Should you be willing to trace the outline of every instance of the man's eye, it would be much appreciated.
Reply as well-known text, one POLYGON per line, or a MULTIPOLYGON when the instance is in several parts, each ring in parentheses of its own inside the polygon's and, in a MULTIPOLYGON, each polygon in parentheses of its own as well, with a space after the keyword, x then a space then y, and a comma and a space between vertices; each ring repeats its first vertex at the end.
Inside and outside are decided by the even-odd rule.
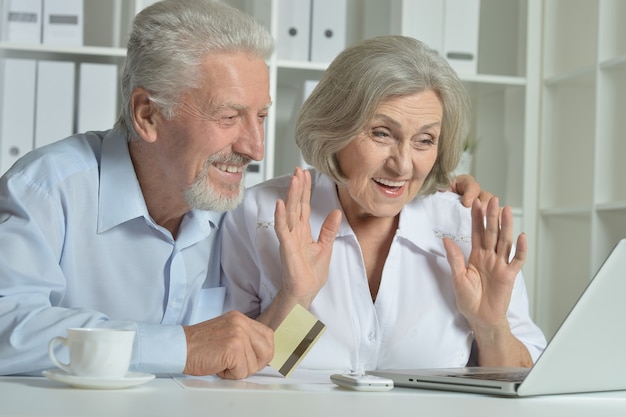
POLYGON ((229 127, 234 125, 237 123, 238 117, 237 115, 225 115, 218 118, 217 121, 218 124, 224 127, 229 127))
POLYGON ((236 115, 226 115, 222 117, 222 120, 225 122, 232 122, 236 121, 239 117, 239 116, 235 114, 236 115))

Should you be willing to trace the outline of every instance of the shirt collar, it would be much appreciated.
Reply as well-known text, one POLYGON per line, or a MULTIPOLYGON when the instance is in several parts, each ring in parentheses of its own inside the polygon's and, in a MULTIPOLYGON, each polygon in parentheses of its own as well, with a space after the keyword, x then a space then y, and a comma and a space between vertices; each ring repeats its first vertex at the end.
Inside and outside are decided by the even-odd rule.
POLYGON ((127 139, 115 130, 111 130, 103 137, 100 170, 99 206, 98 213, 98 232, 100 233, 134 218, 141 217, 150 218, 130 156, 127 139))
POLYGON ((441 238, 437 233, 425 208, 424 199, 429 197, 422 196, 418 196, 405 206, 401 212, 398 229, 397 236, 405 239, 413 244, 425 252, 438 256, 445 256, 446 252, 441 238))
MULTIPOLYGON (((397 236, 406 240, 423 251, 438 256, 445 256, 445 250, 442 239, 436 233, 425 208, 424 197, 419 196, 404 206, 400 214, 399 228, 397 236)), ((328 213, 335 209, 341 210, 343 214, 338 236, 355 235, 345 217, 337 195, 335 183, 325 175, 315 171, 312 176, 313 192, 311 199, 311 224, 312 230, 321 230, 322 225, 328 213)))
MULTIPOLYGON (((153 223, 148 211, 130 156, 127 138, 114 130, 110 130, 103 139, 100 172, 99 207, 98 212, 98 233, 103 232, 132 219, 140 217, 144 217, 148 222, 153 223)), ((219 227, 223 213, 197 210, 193 210, 186 214, 181 227, 181 238, 183 230, 194 230, 205 236, 209 234, 211 229, 219 227)), ((194 241, 198 239, 198 236, 189 236, 190 240, 194 241)))
POLYGON ((316 171, 312 171, 312 187, 313 191, 311 197, 311 213, 310 221, 312 230, 321 230, 322 225, 326 217, 332 210, 339 209, 342 213, 342 219, 337 236, 355 235, 348 223, 338 198, 336 188, 336 184, 328 177, 316 171))

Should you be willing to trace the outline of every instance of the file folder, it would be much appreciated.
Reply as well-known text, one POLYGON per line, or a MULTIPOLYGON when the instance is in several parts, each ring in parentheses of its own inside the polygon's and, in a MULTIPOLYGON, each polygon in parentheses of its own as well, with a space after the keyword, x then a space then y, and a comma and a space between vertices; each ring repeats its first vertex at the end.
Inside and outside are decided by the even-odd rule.
POLYGON ((445 0, 445 7, 444 14, 445 18, 444 39, 444 55, 452 67, 461 75, 473 75, 477 73, 478 50, 480 11, 480 0, 445 0))
POLYGON ((281 2, 278 13, 277 59, 305 61, 309 61, 309 48, 311 32, 311 0, 291 0, 281 2))
POLYGON ((112 128, 116 120, 118 112, 117 96, 118 88, 118 67, 113 64, 81 63, 79 69, 79 90, 77 119, 78 117, 77 132, 83 132, 91 130, 104 130, 112 128))
POLYGON ((286 121, 286 126, 281 132, 280 136, 277 136, 276 143, 274 175, 291 174, 297 165, 305 169, 310 168, 305 162, 299 149, 295 141, 295 128, 301 107, 312 91, 317 85, 319 81, 314 79, 304 80, 300 85, 294 86, 293 96, 288 97, 294 99, 287 105, 291 112, 285 117, 286 121))
POLYGON ((311 43, 311 61, 316 62, 329 63, 346 47, 346 32, 347 0, 312 0, 311 43))
POLYGON ((0 104, 0 174, 4 173, 14 162, 33 148, 36 68, 36 61, 28 59, 18 59, 6 58, 0 61, 0 70, 2 93, 2 100, 0 104))
POLYGON ((83 46, 83 19, 84 15, 83 4, 83 0, 43 0, 43 43, 51 45, 74 46, 83 46))
POLYGON ((0 27, 3 27, 2 39, 11 42, 33 44, 41 44, 42 23, 41 19, 42 13, 42 0, 5 0, 2 12, 2 24, 0 27))
POLYGON ((75 62, 47 61, 38 61, 35 115, 35 148, 40 147, 66 137, 73 134, 74 104, 75 62))
POLYGON ((406 35, 422 41, 430 48, 437 51, 443 57, 443 44, 444 12, 445 0, 412 0, 400 2, 401 7, 392 2, 392 13, 396 13, 395 21, 401 21, 406 35))

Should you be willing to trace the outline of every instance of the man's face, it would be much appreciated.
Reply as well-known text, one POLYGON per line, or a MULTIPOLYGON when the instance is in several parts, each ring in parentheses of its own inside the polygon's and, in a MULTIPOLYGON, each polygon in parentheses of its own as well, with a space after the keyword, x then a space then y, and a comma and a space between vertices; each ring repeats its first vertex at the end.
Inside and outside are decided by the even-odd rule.
POLYGON ((163 137, 167 140, 161 155, 170 168, 169 175, 174 177, 185 194, 185 198, 189 207, 203 210, 224 211, 234 208, 242 200, 246 167, 251 160, 260 161, 264 155, 264 124, 271 101, 269 94, 269 75, 266 63, 261 59, 242 53, 219 53, 208 56, 203 65, 203 85, 185 95, 175 117, 163 124, 163 137))

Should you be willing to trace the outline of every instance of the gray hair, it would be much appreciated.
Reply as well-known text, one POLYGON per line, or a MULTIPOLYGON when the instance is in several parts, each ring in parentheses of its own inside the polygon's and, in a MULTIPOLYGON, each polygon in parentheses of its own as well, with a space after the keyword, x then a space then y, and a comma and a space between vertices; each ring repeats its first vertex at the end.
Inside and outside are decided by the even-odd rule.
POLYGON ((391 35, 368 39, 346 49, 331 63, 318 84, 301 108, 296 125, 295 138, 306 162, 339 183, 347 181, 340 169, 336 157, 337 152, 347 145, 366 128, 381 103, 393 98, 410 95, 430 90, 436 93, 442 103, 443 115, 436 162, 419 193, 429 194, 449 185, 450 174, 456 167, 462 154, 464 142, 469 130, 470 105, 467 93, 462 83, 447 61, 420 41, 407 37, 391 35))
POLYGON ((127 48, 127 57, 121 81, 122 110, 115 128, 130 138, 139 136, 134 128, 132 111, 130 102, 132 93, 136 88, 145 88, 150 94, 150 100, 155 103, 165 118, 171 119, 175 114, 181 97, 185 92, 200 86, 201 80, 200 64, 206 55, 217 52, 244 52, 266 60, 271 56, 275 44, 268 31, 250 16, 224 3, 211 0, 163 0, 144 9, 135 17, 127 48))

